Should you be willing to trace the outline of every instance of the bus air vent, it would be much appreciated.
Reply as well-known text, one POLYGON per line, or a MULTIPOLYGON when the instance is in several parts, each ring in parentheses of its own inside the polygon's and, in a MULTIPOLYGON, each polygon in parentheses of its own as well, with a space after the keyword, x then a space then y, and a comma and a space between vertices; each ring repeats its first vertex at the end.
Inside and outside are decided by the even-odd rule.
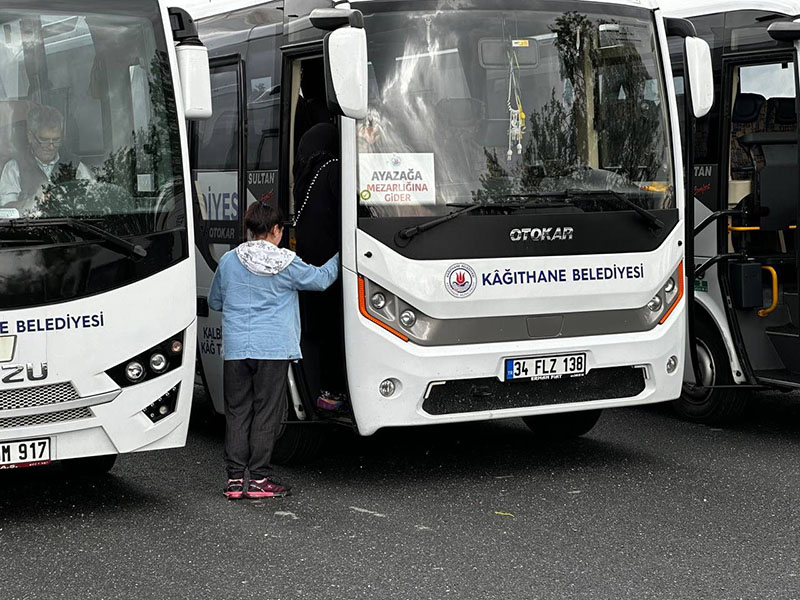
POLYGON ((443 384, 431 385, 429 394, 422 407, 428 414, 437 415, 542 406, 571 404, 596 400, 627 398, 632 398, 644 391, 646 383, 643 369, 638 367, 616 367, 590 370, 586 376, 566 379, 533 381, 526 380, 503 382, 494 377, 486 378, 448 381, 443 384))
POLYGON ((17 409, 58 404, 79 399, 79 395, 70 382, 7 390, 0 390, 0 411, 17 409))
POLYGON ((19 428, 50 424, 89 418, 94 416, 92 412, 88 407, 79 408, 55 412, 15 417, 0 418, 0 429, 19 428))

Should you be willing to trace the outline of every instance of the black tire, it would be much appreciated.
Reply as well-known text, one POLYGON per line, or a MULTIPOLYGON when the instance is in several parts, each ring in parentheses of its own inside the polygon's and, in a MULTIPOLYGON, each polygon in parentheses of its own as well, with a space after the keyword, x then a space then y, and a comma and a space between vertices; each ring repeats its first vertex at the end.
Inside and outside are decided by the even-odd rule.
POLYGON ((287 393, 287 399, 278 432, 273 452, 273 462, 282 465, 299 465, 306 464, 317 458, 327 437, 328 425, 318 422, 300 423, 290 397, 287 393))
POLYGON ((106 455, 69 459, 61 461, 62 468, 67 475, 72 478, 90 478, 104 475, 110 471, 114 465, 117 459, 117 454, 106 455))
MULTIPOLYGON (((682 418, 695 422, 710 424, 718 424, 732 421, 741 416, 746 406, 746 397, 741 390, 731 388, 721 389, 702 389, 690 384, 684 383, 681 397, 673 402, 673 408, 682 418)), ((716 328, 705 320, 698 320, 695 326, 695 332, 698 360, 704 386, 734 384, 728 355, 720 335, 716 328)))
POLYGON ((589 432, 600 419, 602 409, 592 410, 523 417, 525 423, 536 436, 539 441, 557 441, 579 437, 589 432))

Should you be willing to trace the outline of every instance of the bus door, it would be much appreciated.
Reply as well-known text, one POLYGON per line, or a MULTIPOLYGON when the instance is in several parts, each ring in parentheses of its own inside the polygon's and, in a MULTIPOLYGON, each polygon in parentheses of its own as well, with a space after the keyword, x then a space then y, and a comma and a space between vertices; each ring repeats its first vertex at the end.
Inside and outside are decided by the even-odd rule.
POLYGON ((728 269, 722 271, 723 279, 727 274, 733 330, 741 336, 745 357, 758 383, 770 384, 800 382, 800 339, 798 335, 797 294, 798 272, 796 233, 800 177, 796 100, 796 63, 791 54, 773 54, 768 57, 756 55, 732 58, 725 63, 724 91, 729 108, 730 121, 724 141, 727 151, 727 209, 732 212, 727 225, 728 235, 719 237, 728 244, 719 251, 730 255, 728 269))
POLYGON ((223 413, 222 376, 223 359, 222 347, 221 313, 209 310, 207 299, 214 273, 221 255, 242 242, 242 218, 246 207, 245 168, 246 128, 242 127, 244 115, 244 62, 239 54, 214 58, 210 61, 213 111, 212 119, 192 124, 190 149, 195 199, 195 241, 197 248, 198 321, 198 351, 200 372, 215 408, 219 413, 223 413))
MULTIPOLYGON (((286 174, 280 184, 281 210, 289 217, 287 230, 291 247, 298 250, 302 259, 302 239, 298 249, 295 226, 303 208, 294 202, 293 168, 301 138, 313 126, 324 122, 337 124, 337 120, 328 109, 325 93, 322 48, 320 42, 283 48, 283 83, 281 138, 281 173, 286 174)), ((340 396, 347 390, 344 360, 344 340, 341 287, 338 282, 325 293, 301 293, 300 304, 303 335, 301 342, 303 360, 292 368, 299 396, 292 399, 296 404, 302 402, 306 410, 321 417, 342 420, 349 420, 349 405, 345 405, 343 410, 315 410, 319 405, 318 398, 328 396, 325 381, 333 382, 340 396)), ((330 168, 340 168, 338 164, 330 168)))

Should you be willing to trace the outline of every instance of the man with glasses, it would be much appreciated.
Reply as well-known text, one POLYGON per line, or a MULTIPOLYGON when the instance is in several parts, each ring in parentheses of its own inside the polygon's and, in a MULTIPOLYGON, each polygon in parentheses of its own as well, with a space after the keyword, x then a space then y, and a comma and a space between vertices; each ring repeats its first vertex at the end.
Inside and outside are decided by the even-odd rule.
POLYGON ((81 161, 62 150, 64 127, 64 118, 58 110, 50 106, 36 105, 29 110, 27 120, 27 137, 28 149, 6 163, 0 175, 0 208, 16 210, 18 216, 35 213, 37 203, 43 196, 48 186, 74 180, 93 180, 91 172, 81 161))

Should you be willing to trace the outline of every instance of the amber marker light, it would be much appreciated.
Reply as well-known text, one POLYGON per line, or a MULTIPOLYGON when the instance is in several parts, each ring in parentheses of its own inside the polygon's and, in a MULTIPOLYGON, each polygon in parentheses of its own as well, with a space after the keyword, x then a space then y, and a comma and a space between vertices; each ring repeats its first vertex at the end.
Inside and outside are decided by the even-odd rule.
POLYGON ((684 294, 684 274, 683 261, 680 262, 678 269, 678 292, 676 297, 671 306, 663 316, 659 322, 659 324, 663 324, 678 305, 684 294))
POLYGON ((363 276, 358 276, 358 284, 359 306, 360 312, 365 318, 406 342, 410 339, 406 336, 368 313, 366 306, 366 299, 365 282, 363 276))

